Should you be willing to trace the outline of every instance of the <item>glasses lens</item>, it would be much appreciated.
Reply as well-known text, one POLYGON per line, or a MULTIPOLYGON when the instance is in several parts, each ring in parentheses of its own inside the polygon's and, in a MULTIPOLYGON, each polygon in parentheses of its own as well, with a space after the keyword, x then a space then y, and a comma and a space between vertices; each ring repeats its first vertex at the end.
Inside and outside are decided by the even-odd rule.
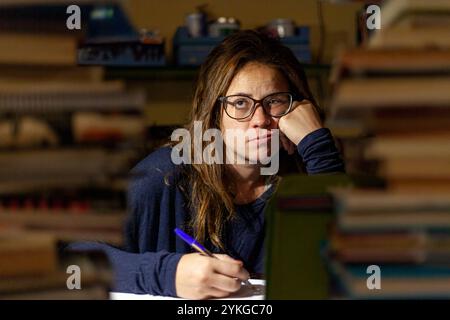
POLYGON ((277 93, 266 97, 263 102, 264 107, 270 115, 275 116, 280 116, 285 114, 289 109, 291 105, 292 101, 292 95, 288 93, 277 93))
POLYGON ((230 117, 238 119, 247 117, 250 113, 253 106, 253 100, 247 97, 243 96, 230 96, 226 98, 226 104, 225 102, 226 110, 227 112, 230 117))

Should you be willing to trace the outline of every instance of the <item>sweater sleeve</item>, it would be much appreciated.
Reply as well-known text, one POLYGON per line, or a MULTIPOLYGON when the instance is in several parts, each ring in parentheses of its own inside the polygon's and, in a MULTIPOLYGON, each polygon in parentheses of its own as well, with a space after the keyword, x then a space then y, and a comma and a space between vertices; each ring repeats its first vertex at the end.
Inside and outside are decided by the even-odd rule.
POLYGON ((335 172, 345 172, 345 166, 340 154, 336 147, 330 131, 328 128, 320 128, 306 135, 300 142, 297 147, 298 151, 304 162, 308 174, 330 173, 335 172))
POLYGON ((181 253, 171 253, 164 250, 156 252, 132 253, 103 243, 85 242, 78 242, 70 245, 68 250, 101 250, 107 255, 113 268, 114 278, 113 290, 119 292, 126 292, 140 294, 147 294, 169 296, 176 296, 175 281, 175 275, 178 262, 182 255, 181 253))
POLYGON ((169 230, 161 230, 160 220, 162 202, 168 202, 169 198, 164 198, 168 192, 167 187, 163 181, 166 170, 160 170, 159 162, 152 169, 154 163, 147 160, 137 167, 131 172, 136 178, 131 179, 127 190, 128 214, 125 225, 125 244, 123 248, 118 248, 102 243, 86 242, 74 243, 69 246, 68 250, 101 250, 107 255, 113 268, 114 276, 113 291, 168 296, 176 296, 175 280, 176 268, 183 253, 176 252, 167 243, 161 244, 158 237, 165 234, 169 230))

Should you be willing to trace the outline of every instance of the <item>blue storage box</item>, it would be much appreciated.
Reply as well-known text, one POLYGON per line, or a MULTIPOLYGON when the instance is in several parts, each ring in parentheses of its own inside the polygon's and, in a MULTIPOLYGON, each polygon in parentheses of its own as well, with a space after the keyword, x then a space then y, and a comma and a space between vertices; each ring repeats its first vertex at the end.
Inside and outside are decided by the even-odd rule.
POLYGON ((126 39, 122 41, 117 40, 94 42, 86 42, 79 46, 78 51, 78 65, 98 65, 107 66, 130 67, 152 67, 165 66, 166 62, 164 52, 164 43, 160 44, 151 44, 143 43, 138 38, 134 39, 126 39))
POLYGON ((173 41, 174 59, 176 64, 180 66, 199 66, 205 61, 207 56, 213 48, 219 44, 225 37, 202 37, 194 38, 190 37, 188 31, 186 27, 178 27, 174 36, 173 41))
POLYGON ((153 43, 142 37, 138 31, 132 25, 120 4, 106 3, 103 5, 94 6, 89 13, 88 30, 86 38, 78 47, 78 65, 98 65, 107 66, 130 67, 163 66, 166 65, 164 47, 164 41, 161 43, 153 43))
MULTIPOLYGON (((225 38, 223 37, 205 37, 193 38, 189 36, 188 31, 186 27, 178 27, 173 40, 174 58, 176 64, 180 66, 199 66, 204 62, 207 56, 212 50, 216 46, 225 38)), ((310 39, 310 32, 309 27, 305 26, 296 28, 296 35, 291 37, 282 38, 281 42, 291 49, 298 60, 304 63, 308 63, 311 62, 310 39)))

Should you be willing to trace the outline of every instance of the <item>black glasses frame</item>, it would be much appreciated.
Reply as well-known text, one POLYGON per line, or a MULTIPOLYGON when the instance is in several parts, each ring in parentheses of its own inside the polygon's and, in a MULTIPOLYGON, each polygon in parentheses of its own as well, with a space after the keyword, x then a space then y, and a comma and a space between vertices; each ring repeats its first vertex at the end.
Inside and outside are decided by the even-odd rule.
POLYGON ((249 117, 255 112, 257 103, 259 103, 262 107, 265 112, 272 117, 279 118, 289 113, 291 110, 293 102, 297 100, 296 95, 290 92, 276 92, 271 94, 270 94, 260 100, 254 99, 248 96, 240 94, 236 95, 222 96, 218 98, 218 101, 221 102, 225 109, 225 111, 230 118, 237 120, 241 120, 245 119, 249 117), (249 112, 246 116, 238 118, 232 116, 228 113, 226 100, 231 97, 245 97, 252 100, 253 101, 253 105, 249 112), (265 108, 263 103, 265 99, 269 97, 278 94, 289 94, 290 98, 290 103, 289 107, 286 112, 280 115, 271 115, 266 108, 265 108))

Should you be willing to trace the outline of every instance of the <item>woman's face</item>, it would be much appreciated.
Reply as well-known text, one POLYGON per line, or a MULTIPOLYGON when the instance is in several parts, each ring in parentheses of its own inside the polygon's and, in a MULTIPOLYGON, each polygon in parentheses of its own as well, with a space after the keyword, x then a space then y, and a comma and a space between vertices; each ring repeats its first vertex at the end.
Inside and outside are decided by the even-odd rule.
MULTIPOLYGON (((221 129, 223 134, 227 152, 227 157, 230 152, 243 159, 256 161, 255 156, 263 154, 270 155, 271 151, 275 152, 279 150, 271 150, 271 135, 269 130, 278 128, 278 123, 279 119, 266 114, 260 103, 257 103, 254 112, 247 118, 240 120, 233 119, 226 113, 223 107, 222 112, 221 129), (238 132, 237 136, 241 137, 239 129, 245 132, 245 148, 239 146, 239 144, 231 140, 233 137, 224 133, 231 129, 237 129, 233 132, 238 132), (256 132, 257 138, 253 138, 256 132)), ((274 68, 260 63, 249 62, 236 75, 233 79, 225 96, 236 95, 241 95, 250 97, 256 100, 260 100, 271 94, 279 92, 289 92, 289 86, 287 81, 281 72, 274 68)), ((260 156, 257 158, 262 160, 260 156)))

